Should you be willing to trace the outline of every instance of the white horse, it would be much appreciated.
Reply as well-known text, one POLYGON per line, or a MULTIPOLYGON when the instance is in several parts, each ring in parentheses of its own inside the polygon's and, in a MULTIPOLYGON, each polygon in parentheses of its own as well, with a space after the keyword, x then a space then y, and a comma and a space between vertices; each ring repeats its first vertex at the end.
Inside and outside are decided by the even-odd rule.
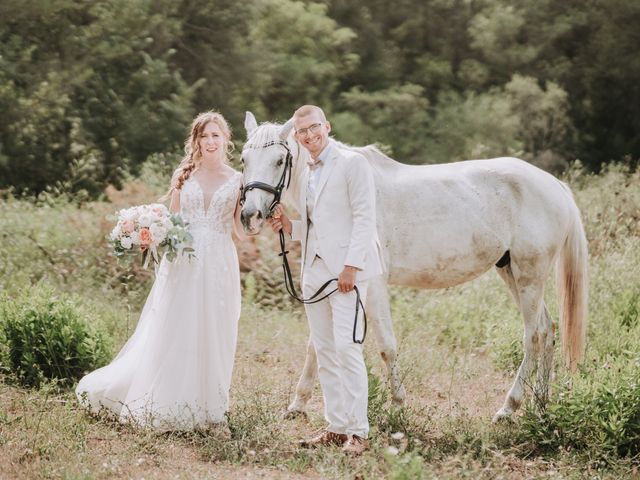
MULTIPOLYGON (((494 421, 511 415, 522 403, 526 383, 537 367, 536 394, 546 401, 553 361, 554 325, 544 301, 544 286, 552 268, 556 264, 562 344, 566 364, 573 372, 584 355, 588 290, 587 279, 587 244, 578 208, 568 186, 543 170, 516 158, 472 160, 440 165, 410 166, 399 163, 386 156, 373 146, 349 147, 367 158, 373 171, 376 190, 378 232, 386 265, 386 275, 370 281, 366 311, 389 375, 393 399, 397 403, 404 402, 405 392, 397 367, 396 339, 393 333, 387 283, 429 289, 451 287, 476 278, 494 266, 512 294, 524 320, 524 357, 503 405, 494 416, 494 421)), ((245 185, 257 181, 275 187, 283 176, 288 152, 292 155, 291 183, 286 199, 296 204, 308 152, 293 139, 291 120, 283 125, 266 123, 258 126, 254 116, 247 111, 245 122, 248 139, 242 152, 245 185)), ((273 194, 258 187, 246 191, 241 216, 247 234, 259 234, 274 198, 273 194)), ((306 361, 289 412, 303 412, 312 390, 317 367, 313 345, 309 340, 306 361)))

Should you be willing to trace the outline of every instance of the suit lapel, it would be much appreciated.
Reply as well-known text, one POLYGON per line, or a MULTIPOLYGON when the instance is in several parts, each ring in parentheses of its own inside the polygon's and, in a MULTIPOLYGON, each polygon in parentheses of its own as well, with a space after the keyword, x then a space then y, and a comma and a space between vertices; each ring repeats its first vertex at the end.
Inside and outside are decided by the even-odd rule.
POLYGON ((303 188, 300 189, 299 197, 300 201, 301 209, 300 214, 304 225, 306 226, 307 222, 307 195, 309 176, 309 169, 305 168, 303 176, 302 184, 303 188))
POLYGON ((315 196, 316 200, 317 200, 325 185, 331 172, 335 165, 338 155, 338 150, 336 146, 332 144, 330 154, 326 160, 322 168, 321 175, 316 189, 315 196))

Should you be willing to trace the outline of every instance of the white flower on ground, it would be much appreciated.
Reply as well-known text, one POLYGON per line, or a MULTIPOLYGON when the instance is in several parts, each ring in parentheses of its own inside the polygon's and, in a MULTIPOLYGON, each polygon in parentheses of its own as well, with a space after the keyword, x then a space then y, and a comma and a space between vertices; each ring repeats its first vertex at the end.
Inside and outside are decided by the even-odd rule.
POLYGON ((393 446, 389 446, 386 448, 386 452, 390 455, 391 455, 395 456, 399 454, 399 449, 393 446))

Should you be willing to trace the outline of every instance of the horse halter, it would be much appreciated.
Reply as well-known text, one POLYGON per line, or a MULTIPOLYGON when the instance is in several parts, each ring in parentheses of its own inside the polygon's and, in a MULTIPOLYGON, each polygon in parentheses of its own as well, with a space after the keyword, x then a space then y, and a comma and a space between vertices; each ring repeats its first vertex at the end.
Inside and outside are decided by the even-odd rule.
POLYGON ((244 204, 247 192, 253 189, 257 189, 265 191, 274 195, 274 199, 269 208, 269 216, 274 208, 281 200, 282 192, 289 187, 291 179, 292 161, 292 154, 286 141, 278 140, 273 140, 261 145, 256 145, 250 144, 244 146, 244 149, 252 149, 267 148, 274 145, 280 145, 284 147, 286 151, 286 156, 283 171, 279 180, 275 187, 266 183, 258 181, 251 182, 241 187, 240 204, 244 204))

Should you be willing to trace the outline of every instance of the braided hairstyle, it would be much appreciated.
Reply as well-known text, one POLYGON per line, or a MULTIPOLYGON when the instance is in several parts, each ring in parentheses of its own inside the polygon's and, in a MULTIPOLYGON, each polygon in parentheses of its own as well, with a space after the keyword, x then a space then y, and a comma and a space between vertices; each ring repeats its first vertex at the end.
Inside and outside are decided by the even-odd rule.
POLYGON ((185 154, 179 165, 172 176, 171 185, 167 193, 163 198, 168 198, 174 190, 181 190, 184 184, 190 177, 196 168, 200 165, 202 157, 198 140, 207 124, 213 122, 218 125, 224 136, 225 140, 225 155, 227 159, 231 156, 234 146, 231 140, 231 130, 226 120, 220 113, 213 111, 209 111, 200 114, 193 120, 190 133, 186 139, 184 148, 185 154))

